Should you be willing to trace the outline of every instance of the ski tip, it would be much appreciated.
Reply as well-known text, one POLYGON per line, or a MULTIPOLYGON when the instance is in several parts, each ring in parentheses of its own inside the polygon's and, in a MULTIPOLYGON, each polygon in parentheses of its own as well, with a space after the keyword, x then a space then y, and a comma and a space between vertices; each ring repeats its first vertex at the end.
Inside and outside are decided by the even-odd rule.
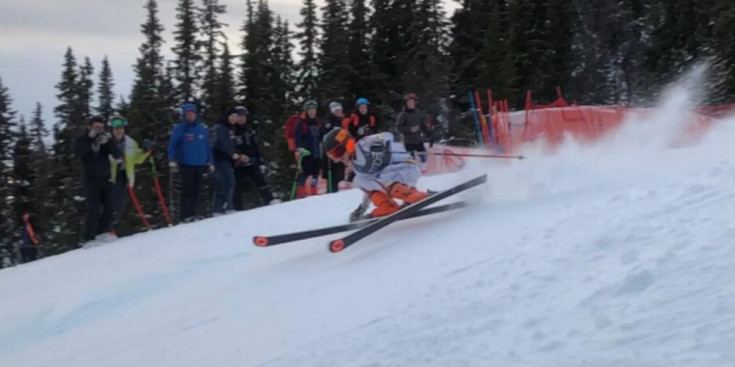
POLYGON ((329 248, 332 253, 340 252, 345 249, 345 244, 343 240, 342 239, 338 239, 331 242, 329 248))
POLYGON ((259 247, 267 247, 269 242, 268 237, 260 236, 255 236, 253 240, 255 245, 259 247))

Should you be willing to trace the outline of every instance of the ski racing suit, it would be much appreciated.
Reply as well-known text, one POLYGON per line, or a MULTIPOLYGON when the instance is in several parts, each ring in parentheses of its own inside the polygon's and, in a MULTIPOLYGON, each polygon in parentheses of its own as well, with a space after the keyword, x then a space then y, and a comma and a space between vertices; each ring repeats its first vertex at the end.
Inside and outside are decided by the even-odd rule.
POLYGON ((355 173, 353 184, 363 190, 367 195, 360 206, 351 216, 351 221, 356 219, 367 209, 370 199, 377 208, 371 213, 373 217, 388 215, 396 211, 400 208, 392 199, 400 199, 407 203, 411 203, 424 198, 427 194, 418 192, 415 187, 421 175, 420 166, 405 149, 403 144, 394 140, 393 134, 386 132, 363 137, 356 143, 354 157, 352 162, 355 173))

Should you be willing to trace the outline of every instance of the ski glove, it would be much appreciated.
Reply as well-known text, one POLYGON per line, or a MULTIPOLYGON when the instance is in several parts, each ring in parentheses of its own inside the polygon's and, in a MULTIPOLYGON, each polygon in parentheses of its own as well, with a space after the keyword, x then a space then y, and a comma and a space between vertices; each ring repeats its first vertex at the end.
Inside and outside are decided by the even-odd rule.
POLYGON ((299 148, 297 151, 297 155, 298 157, 309 156, 311 155, 311 152, 308 150, 304 148, 299 148))
POLYGON ((178 163, 174 161, 170 161, 169 164, 169 168, 172 173, 176 173, 180 170, 179 169, 178 163))

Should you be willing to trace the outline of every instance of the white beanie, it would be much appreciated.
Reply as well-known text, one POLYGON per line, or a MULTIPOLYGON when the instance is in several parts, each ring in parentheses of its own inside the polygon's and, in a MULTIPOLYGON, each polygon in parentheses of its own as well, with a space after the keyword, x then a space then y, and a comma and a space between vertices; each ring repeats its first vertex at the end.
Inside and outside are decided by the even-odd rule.
POLYGON ((331 102, 329 106, 332 113, 336 112, 338 110, 342 110, 343 108, 341 104, 338 102, 335 101, 331 102))

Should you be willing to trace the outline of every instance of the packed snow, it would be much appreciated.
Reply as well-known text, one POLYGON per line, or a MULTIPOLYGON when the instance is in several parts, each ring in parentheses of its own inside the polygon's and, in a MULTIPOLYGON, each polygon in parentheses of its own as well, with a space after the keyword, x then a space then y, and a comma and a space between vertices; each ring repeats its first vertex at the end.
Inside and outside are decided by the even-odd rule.
POLYGON ((415 366, 735 366, 735 220, 735 119, 724 119, 692 147, 674 144, 693 116, 686 109, 690 97, 686 88, 677 88, 655 112, 632 118, 615 134, 592 146, 568 141, 551 157, 542 145, 527 147, 524 161, 474 161, 461 173, 421 179, 422 188, 443 189, 486 171, 490 183, 451 200, 466 199, 475 205, 463 210, 395 224, 337 255, 327 251, 331 236, 268 248, 253 247, 252 237, 343 223, 362 195, 355 191, 311 198, 133 236, 102 247, 80 250, 0 272, 0 367, 51 367, 338 366, 372 367, 415 366))

